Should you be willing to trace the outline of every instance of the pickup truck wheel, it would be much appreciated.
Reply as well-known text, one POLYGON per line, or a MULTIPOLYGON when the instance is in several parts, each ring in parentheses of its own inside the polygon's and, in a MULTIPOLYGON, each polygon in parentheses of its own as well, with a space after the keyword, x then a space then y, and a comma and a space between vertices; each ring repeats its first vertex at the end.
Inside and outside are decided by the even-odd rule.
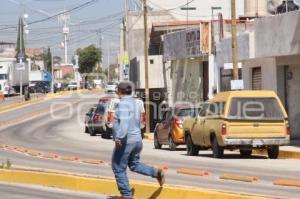
POLYGON ((198 155, 199 151, 198 147, 197 146, 193 144, 192 139, 190 135, 189 134, 186 138, 186 139, 187 155, 192 156, 194 156, 198 155))
POLYGON ((224 148, 220 146, 219 145, 216 137, 214 137, 212 143, 213 158, 222 158, 224 154, 224 148))
POLYGON ((279 154, 279 146, 270 146, 270 148, 269 146, 267 150, 268 154, 268 157, 271 159, 277 159, 279 154))
POLYGON ((154 133, 154 148, 157 149, 161 149, 162 145, 159 143, 158 138, 156 133, 154 133))
POLYGON ((247 157, 251 156, 252 152, 252 150, 250 149, 240 149, 240 155, 243 157, 247 157))
POLYGON ((171 136, 170 135, 168 141, 169 139, 169 147, 170 151, 176 151, 176 148, 177 146, 174 142, 171 136))

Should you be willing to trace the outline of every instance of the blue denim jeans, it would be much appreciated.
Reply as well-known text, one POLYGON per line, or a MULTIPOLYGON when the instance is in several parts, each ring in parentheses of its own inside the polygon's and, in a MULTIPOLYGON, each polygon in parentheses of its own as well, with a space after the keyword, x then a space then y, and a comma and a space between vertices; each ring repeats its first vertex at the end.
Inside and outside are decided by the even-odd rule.
POLYGON ((128 197, 132 197, 132 193, 130 188, 126 170, 127 170, 127 165, 131 171, 148 176, 155 177, 157 177, 158 171, 156 168, 147 166, 147 165, 140 163, 140 154, 142 150, 143 146, 143 144, 140 140, 139 142, 131 143, 129 144, 123 143, 121 148, 115 148, 113 152, 112 161, 112 169, 114 173, 118 188, 122 196, 128 197))

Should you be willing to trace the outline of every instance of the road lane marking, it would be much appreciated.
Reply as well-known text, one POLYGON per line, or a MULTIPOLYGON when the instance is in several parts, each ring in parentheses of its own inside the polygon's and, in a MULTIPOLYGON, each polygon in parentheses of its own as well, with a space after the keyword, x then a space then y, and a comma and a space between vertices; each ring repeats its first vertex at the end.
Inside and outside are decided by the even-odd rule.
POLYGON ((221 178, 219 179, 228 180, 240 181, 245 182, 253 182, 258 181, 258 178, 255 176, 247 176, 232 174, 225 174, 219 177, 221 178))
POLYGON ((179 174, 183 174, 197 176, 207 176, 210 174, 206 171, 198 170, 199 169, 184 168, 179 168, 175 171, 179 174))
POLYGON ((277 179, 273 181, 273 184, 276 185, 287 186, 300 187, 300 182, 299 180, 295 180, 281 179, 277 179))

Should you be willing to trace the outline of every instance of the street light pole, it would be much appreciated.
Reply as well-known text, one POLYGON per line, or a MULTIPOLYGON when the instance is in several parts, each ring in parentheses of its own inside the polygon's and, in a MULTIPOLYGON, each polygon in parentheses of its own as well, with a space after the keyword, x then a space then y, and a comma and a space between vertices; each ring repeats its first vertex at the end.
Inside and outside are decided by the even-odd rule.
POLYGON ((54 54, 53 49, 52 47, 51 50, 51 82, 52 80, 51 85, 51 92, 54 93, 54 59, 53 52, 54 54))
POLYGON ((145 94, 146 118, 146 133, 150 133, 150 108, 149 91, 149 83, 148 64, 148 36, 147 17, 148 12, 147 7, 147 0, 143 0, 144 12, 144 55, 145 73, 145 94))
POLYGON ((237 36, 236 19, 236 2, 235 0, 231 0, 231 24, 232 42, 232 55, 233 73, 233 78, 234 80, 238 80, 239 79, 238 68, 238 60, 237 43, 237 36))

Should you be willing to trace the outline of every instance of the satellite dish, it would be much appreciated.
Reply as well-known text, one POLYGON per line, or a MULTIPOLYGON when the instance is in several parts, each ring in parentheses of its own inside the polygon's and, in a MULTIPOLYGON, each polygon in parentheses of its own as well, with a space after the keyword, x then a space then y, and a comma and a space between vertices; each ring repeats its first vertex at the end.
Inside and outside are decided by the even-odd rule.
POLYGON ((294 5, 295 4, 298 6, 300 6, 300 0, 292 0, 294 1, 294 5))

